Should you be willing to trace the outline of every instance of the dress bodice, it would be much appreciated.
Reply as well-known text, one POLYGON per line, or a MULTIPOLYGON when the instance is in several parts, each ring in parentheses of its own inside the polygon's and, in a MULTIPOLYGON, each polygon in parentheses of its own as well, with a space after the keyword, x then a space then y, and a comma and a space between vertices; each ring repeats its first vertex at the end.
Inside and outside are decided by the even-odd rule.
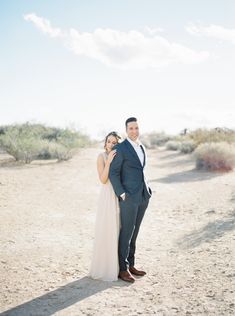
MULTIPOLYGON (((108 158, 108 154, 105 152, 102 153, 102 154, 104 161, 105 162, 106 162, 108 158)), ((102 184, 106 186, 109 184, 110 186, 111 183, 109 179, 109 177, 107 181, 105 184, 102 184)))
POLYGON ((102 153, 104 160, 105 162, 108 158, 108 154, 105 152, 102 153))

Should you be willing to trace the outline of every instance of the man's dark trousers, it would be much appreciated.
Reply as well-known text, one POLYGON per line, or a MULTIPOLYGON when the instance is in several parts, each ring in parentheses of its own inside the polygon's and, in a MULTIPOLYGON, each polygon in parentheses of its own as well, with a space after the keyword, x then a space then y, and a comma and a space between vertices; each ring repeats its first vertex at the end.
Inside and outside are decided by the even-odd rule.
POLYGON ((143 217, 148 206, 149 200, 142 196, 142 201, 140 198, 140 202, 133 201, 128 194, 125 200, 120 200, 119 204, 120 208, 120 215, 121 227, 119 237, 118 253, 119 255, 119 267, 120 271, 126 271, 129 266, 134 266, 135 262, 135 258, 136 240, 143 217))

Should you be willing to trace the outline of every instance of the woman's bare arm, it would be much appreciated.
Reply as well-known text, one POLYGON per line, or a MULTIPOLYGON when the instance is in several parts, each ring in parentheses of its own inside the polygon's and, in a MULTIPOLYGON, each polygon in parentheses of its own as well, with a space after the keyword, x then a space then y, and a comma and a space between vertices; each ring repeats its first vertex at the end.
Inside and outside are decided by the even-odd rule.
POLYGON ((99 176, 100 181, 104 184, 107 182, 109 175, 110 164, 114 157, 116 153, 116 150, 113 150, 109 153, 108 158, 105 162, 102 154, 99 154, 98 158, 97 159, 97 169, 99 176))

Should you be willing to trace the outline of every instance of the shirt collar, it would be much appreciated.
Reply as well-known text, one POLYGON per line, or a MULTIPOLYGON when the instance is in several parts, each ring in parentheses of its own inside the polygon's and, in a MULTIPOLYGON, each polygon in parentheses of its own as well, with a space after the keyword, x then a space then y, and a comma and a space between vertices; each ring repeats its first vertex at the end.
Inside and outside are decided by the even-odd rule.
POLYGON ((137 146, 142 145, 139 139, 138 139, 135 141, 131 140, 128 136, 127 139, 133 146, 137 146))

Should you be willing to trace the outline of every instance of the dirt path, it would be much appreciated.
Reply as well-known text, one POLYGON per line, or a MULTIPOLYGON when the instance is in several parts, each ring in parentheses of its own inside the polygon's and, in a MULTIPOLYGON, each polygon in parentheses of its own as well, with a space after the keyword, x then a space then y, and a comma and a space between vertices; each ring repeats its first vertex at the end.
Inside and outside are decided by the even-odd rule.
POLYGON ((140 230, 137 247, 137 267, 143 267, 147 272, 146 276, 137 280, 133 285, 120 280, 116 282, 103 282, 91 280, 86 276, 89 267, 93 242, 96 205, 99 186, 96 170, 96 158, 100 149, 95 148, 82 151, 70 161, 62 163, 34 163, 28 166, 1 162, 0 173, 0 243, 0 315, 128 315, 227 315, 235 315, 235 172, 225 174, 194 171, 194 164, 190 156, 168 151, 161 149, 148 151, 149 156, 147 173, 150 185, 154 193, 140 230))

